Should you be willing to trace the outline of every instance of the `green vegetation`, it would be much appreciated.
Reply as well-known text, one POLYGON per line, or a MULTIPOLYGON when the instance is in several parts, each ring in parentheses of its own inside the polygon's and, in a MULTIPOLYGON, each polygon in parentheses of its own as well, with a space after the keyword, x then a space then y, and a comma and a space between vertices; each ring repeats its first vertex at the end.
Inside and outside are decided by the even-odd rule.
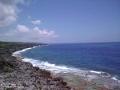
POLYGON ((14 66, 15 66, 13 62, 10 61, 14 59, 11 55, 11 54, 17 50, 23 49, 24 48, 31 47, 35 45, 39 45, 34 43, 29 43, 28 45, 28 43, 14 42, 0 42, 0 73, 3 72, 10 72, 14 70, 14 66))

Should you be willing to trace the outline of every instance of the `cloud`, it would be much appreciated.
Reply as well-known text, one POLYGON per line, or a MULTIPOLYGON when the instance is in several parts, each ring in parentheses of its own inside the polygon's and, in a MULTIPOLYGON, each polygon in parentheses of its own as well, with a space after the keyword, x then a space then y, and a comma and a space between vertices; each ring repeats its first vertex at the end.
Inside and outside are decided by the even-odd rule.
POLYGON ((0 27, 4 27, 7 26, 16 21, 17 17, 18 7, 17 9, 17 4, 22 3, 20 4, 24 3, 24 0, 0 0, 0 27))
POLYGON ((17 30, 20 32, 29 32, 29 28, 24 25, 17 25, 17 30))
POLYGON ((25 25, 22 25, 18 24, 15 30, 13 30, 4 34, 3 36, 8 38, 6 38, 7 40, 9 38, 10 39, 13 41, 28 42, 52 42, 50 41, 58 37, 58 35, 52 30, 41 29, 38 27, 30 28, 25 25))
POLYGON ((37 25, 41 24, 41 21, 39 20, 34 20, 33 19, 32 24, 37 25))
POLYGON ((45 29, 42 29, 42 30, 37 27, 34 27, 32 30, 32 32, 38 34, 38 36, 46 38, 55 38, 59 36, 57 35, 56 34, 53 30, 49 31, 45 29))
MULTIPOLYGON (((13 41, 28 42, 50 42, 57 37, 59 36, 52 30, 42 29, 41 29, 38 27, 36 26, 40 24, 41 24, 41 20, 37 19, 32 21, 30 20, 30 24, 31 23, 35 26, 37 27, 35 27, 31 28, 25 25, 18 24, 15 29, 14 26, 15 24, 10 27, 11 28, 5 26, 9 26, 17 20, 18 17, 19 19, 18 14, 19 11, 18 4, 25 4, 28 2, 24 2, 29 0, 0 0, 0 28, 2 28, 1 30, 0 33, 0 40, 9 41, 13 41), (7 27, 5 28, 2 27, 7 27), (3 29, 5 30, 2 30, 3 29)), ((29 16, 29 20, 30 18, 31 20, 31 16, 29 16)))

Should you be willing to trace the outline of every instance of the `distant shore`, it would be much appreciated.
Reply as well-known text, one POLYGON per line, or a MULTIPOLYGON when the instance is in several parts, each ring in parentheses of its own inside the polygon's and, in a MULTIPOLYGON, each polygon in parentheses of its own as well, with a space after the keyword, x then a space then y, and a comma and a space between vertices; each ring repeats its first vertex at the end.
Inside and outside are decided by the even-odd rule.
POLYGON ((28 50, 32 47, 41 45, 45 45, 44 44, 28 43, 20 43, 0 42, 0 90, 94 90, 120 90, 120 86, 115 86, 115 83, 110 81, 106 81, 108 80, 103 78, 93 80, 91 81, 87 80, 87 77, 81 77, 73 75, 73 73, 63 74, 61 73, 54 76, 51 72, 32 65, 30 62, 24 62, 22 59, 24 58, 20 56, 19 53, 23 51, 28 50), (106 86, 100 81, 104 81, 108 82, 108 84, 106 83, 107 86, 106 86), (111 84, 110 85, 110 86, 107 85, 111 84), (104 80, 101 80, 102 79, 104 80), (102 83, 99 83, 100 82, 102 83))
POLYGON ((24 62, 20 59, 22 58, 12 56, 12 53, 16 51, 31 47, 38 45, 40 45, 41 44, 29 43, 20 43, 0 42, 0 90, 71 90, 71 89, 64 80, 60 77, 53 77, 49 71, 44 70, 40 69, 37 67, 32 67, 34 66, 30 63, 28 62, 24 62))

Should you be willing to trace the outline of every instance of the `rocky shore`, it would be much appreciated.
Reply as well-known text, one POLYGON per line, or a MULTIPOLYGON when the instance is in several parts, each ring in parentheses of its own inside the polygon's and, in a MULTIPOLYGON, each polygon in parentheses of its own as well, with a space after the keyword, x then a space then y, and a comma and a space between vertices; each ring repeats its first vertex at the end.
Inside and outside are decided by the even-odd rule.
POLYGON ((12 56, 12 53, 19 50, 26 48, 35 46, 40 44, 30 43, 24 43, 0 42, 0 90, 74 90, 68 86, 66 82, 60 77, 53 77, 49 71, 44 70, 40 69, 37 67, 33 67, 33 65, 31 63, 25 62, 22 61, 21 58, 17 58, 12 56))
POLYGON ((38 67, 34 67, 31 63, 22 61, 22 57, 16 57, 12 56, 13 52, 27 48, 40 45, 44 45, 42 44, 30 43, 26 43, 4 42, 0 42, 0 90, 120 90, 120 84, 113 80, 112 81, 108 79, 104 78, 99 78, 95 79, 88 81, 90 80, 86 80, 90 78, 85 77, 73 76, 72 73, 69 73, 69 76, 64 74, 65 75, 60 74, 53 76, 49 71, 41 69, 38 67), (62 76, 62 79, 61 77, 62 76))

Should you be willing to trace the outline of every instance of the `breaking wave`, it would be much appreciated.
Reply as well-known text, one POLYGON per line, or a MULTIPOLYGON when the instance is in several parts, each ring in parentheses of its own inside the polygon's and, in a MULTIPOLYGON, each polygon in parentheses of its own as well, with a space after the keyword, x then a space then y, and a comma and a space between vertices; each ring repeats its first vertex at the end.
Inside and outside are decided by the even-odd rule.
MULTIPOLYGON (((86 70, 72 67, 70 67, 63 65, 58 65, 47 62, 48 61, 37 60, 30 58, 22 58, 23 61, 32 63, 34 67, 35 66, 38 66, 39 68, 51 71, 52 73, 59 74, 63 73, 64 74, 71 74, 75 75, 80 76, 86 79, 86 77, 88 81, 89 80, 96 79, 101 77, 102 78, 108 78, 112 80, 116 81, 120 83, 120 80, 117 79, 116 76, 113 76, 108 73, 100 71, 89 70, 85 69, 86 70)), ((34 48, 39 47, 37 46, 33 46, 35 47, 28 48, 18 51, 15 52, 11 55, 16 57, 21 56, 21 53, 34 48)))

